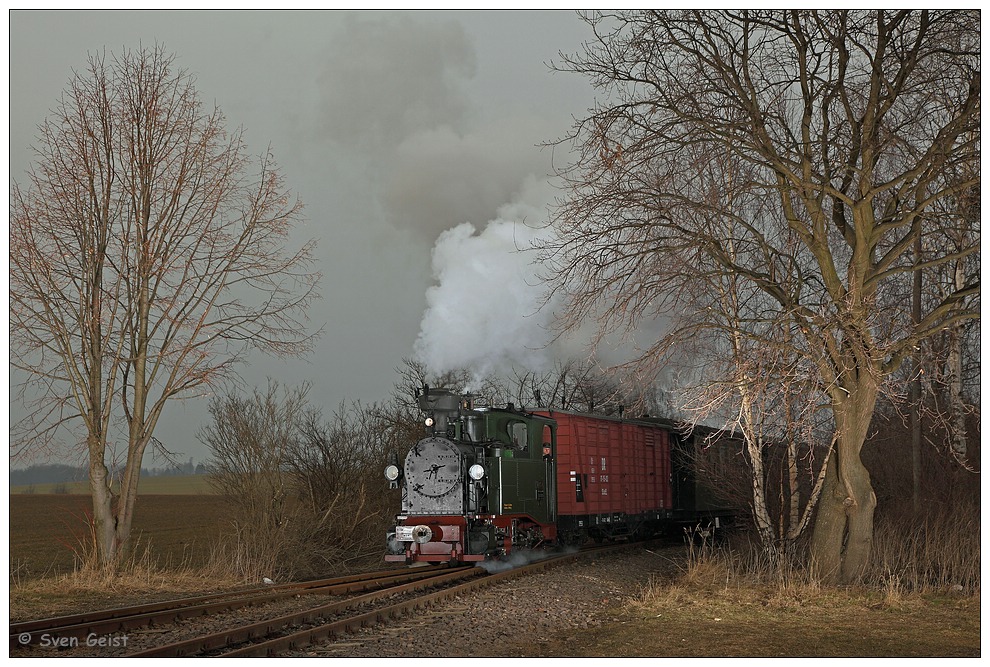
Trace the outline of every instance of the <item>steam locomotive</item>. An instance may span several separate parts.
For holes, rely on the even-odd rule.
[[[625,419],[554,410],[523,411],[509,404],[503,408],[475,407],[471,397],[425,386],[417,395],[428,433],[409,451],[401,468],[396,458],[384,469],[390,488],[401,488],[401,511],[386,538],[386,561],[452,563],[508,558],[515,551],[582,544],[591,538],[597,541],[645,537],[681,524],[722,525],[736,513],[720,504],[708,488],[694,480],[693,467],[686,464],[698,436],[682,437],[670,422],[657,419]]]

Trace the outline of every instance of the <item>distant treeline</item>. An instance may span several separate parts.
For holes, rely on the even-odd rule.
[[[87,481],[87,469],[81,466],[77,467],[62,464],[33,465],[24,469],[10,469],[10,486],[17,486],[35,484],[82,482]],[[201,463],[196,465],[191,457],[187,462],[164,468],[142,468],[142,475],[147,477],[206,474],[206,467]],[[116,470],[111,474],[120,474]]]

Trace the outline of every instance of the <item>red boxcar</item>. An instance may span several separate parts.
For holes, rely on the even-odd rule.
[[[582,414],[557,411],[536,411],[557,421],[556,464],[557,521],[560,530],[580,538],[581,533],[597,538],[608,538],[654,530],[671,515],[672,507],[670,434],[667,427],[643,421],[612,419]]]

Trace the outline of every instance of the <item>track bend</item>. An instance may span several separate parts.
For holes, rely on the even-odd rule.
[[[284,648],[297,645],[301,636],[319,637],[319,631],[327,625],[349,627],[357,619],[358,627],[365,622],[364,617],[376,614],[379,610],[364,612],[369,606],[380,605],[382,601],[398,597],[417,599],[423,595],[422,591],[445,587],[467,579],[483,577],[485,571],[471,567],[458,567],[439,572],[430,572],[416,580],[393,585],[374,592],[319,606],[189,639],[128,654],[127,657],[235,656],[272,655]]]
[[[626,546],[592,548],[570,554],[551,556],[530,564],[490,574],[479,567],[465,573],[451,572],[449,576],[442,576],[363,596],[339,604],[257,624],[185,642],[181,646],[161,648],[129,655],[135,657],[186,655],[199,644],[199,650],[226,657],[269,657],[327,640],[334,640],[365,627],[382,624],[490,585],[561,565],[578,558]],[[370,609],[365,608],[380,601],[387,603]],[[272,631],[276,625],[287,630]],[[461,584],[456,582],[461,579],[469,579]],[[239,642],[251,642],[235,646]]]
[[[180,620],[256,606],[278,600],[309,595],[341,596],[390,587],[433,576],[438,572],[447,572],[448,568],[430,567],[424,568],[392,569],[354,575],[220,593],[29,621],[10,623],[9,648],[30,648],[55,638],[64,646],[77,645],[80,640],[93,635],[107,635],[176,622]]]
[[[620,545],[587,549],[564,555],[541,555],[543,560],[516,567],[495,562],[488,567],[424,567],[396,568],[360,575],[180,599],[172,601],[10,624],[10,647],[16,656],[45,655],[50,644],[40,638],[53,636],[63,643],[55,646],[60,655],[93,655],[76,649],[93,644],[83,643],[85,637],[109,637],[115,633],[128,633],[123,644],[109,644],[115,648],[98,654],[132,657],[231,656],[272,656],[328,640],[332,641],[366,627],[387,622],[493,584],[567,563],[574,559],[624,547]],[[323,601],[311,599],[314,595],[337,599]],[[510,569],[488,573],[499,566]]]

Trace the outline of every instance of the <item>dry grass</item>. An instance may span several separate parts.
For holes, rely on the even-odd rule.
[[[810,579],[799,558],[781,558],[769,565],[760,552],[745,542],[735,542],[731,550],[703,544],[689,548],[687,563],[676,575],[652,580],[635,603],[630,604],[614,622],[602,628],[568,632],[539,649],[545,656],[822,657],[886,656],[980,656],[980,526],[957,511],[945,517],[877,526],[873,569],[861,587],[827,588]],[[198,496],[144,499],[141,541],[127,574],[109,578],[89,570],[71,571],[78,549],[71,546],[84,529],[85,497],[36,495],[11,497],[11,618],[17,620],[235,588],[245,583],[243,576],[206,568],[218,528],[227,519],[221,499]],[[59,571],[51,564],[54,547],[59,546],[68,556],[67,568]],[[38,580],[36,575],[47,567],[47,578]],[[74,531],[66,528],[75,519]]]
[[[654,578],[614,622],[589,632],[571,633],[540,649],[543,656],[714,657],[968,657],[981,656],[980,627],[979,530],[961,513],[934,521],[901,522],[899,529],[883,523],[878,524],[873,567],[863,585],[852,587],[825,587],[810,577],[798,554],[768,563],[766,556],[744,540],[716,548],[707,543],[688,547],[686,564],[676,574]]]
[[[204,591],[233,588],[236,583],[207,572],[201,566],[206,557],[206,546],[215,533],[219,506],[217,497],[197,496],[145,497],[139,502],[138,529],[132,555],[119,574],[110,574],[93,565],[92,546],[87,510],[89,499],[82,496],[34,496],[11,497],[11,563],[9,599],[12,620],[61,615],[99,608],[138,603],[162,598],[198,594]],[[196,549],[195,539],[201,540],[202,548]]]
[[[884,656],[980,656],[979,532],[962,519],[956,524],[943,520],[937,531],[924,524],[909,527],[909,536],[880,524],[875,547],[874,565],[865,583],[855,587],[825,587],[810,577],[799,558],[781,558],[771,564],[746,542],[732,550],[705,545],[689,548],[687,564],[673,579],[653,579],[619,625],[608,630],[618,640],[629,635],[627,625],[651,640],[635,655],[768,657],[773,656],[827,657]]]
[[[716,553],[695,557],[683,571],[671,578],[653,578],[638,600],[629,605],[613,623],[590,631],[570,632],[540,649],[543,656],[710,657],[861,657],[980,656],[980,596],[920,594],[871,587],[849,588],[827,588],[801,578],[792,572],[771,583],[743,574],[725,554]]]
[[[979,594],[981,583],[981,528],[978,510],[973,512],[959,511],[948,511],[930,514],[914,521],[889,522],[885,520],[877,523],[874,540],[874,552],[871,568],[871,579],[894,594],[918,592],[947,591],[965,594]]]
[[[125,573],[111,577],[92,571],[82,571],[41,579],[32,580],[11,588],[9,597],[11,621],[62,615],[171,598],[205,594],[214,591],[237,589],[238,582],[219,579],[203,570],[187,569],[166,569],[138,564]]]

